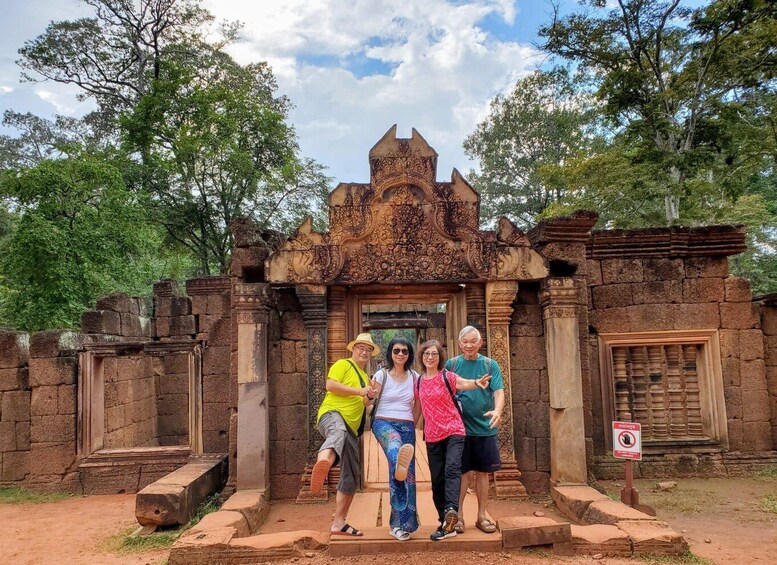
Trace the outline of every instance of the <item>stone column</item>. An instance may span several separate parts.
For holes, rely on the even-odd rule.
[[[238,393],[237,466],[237,489],[268,489],[270,485],[269,464],[269,400],[267,358],[268,314],[267,309],[269,286],[263,283],[236,283],[234,289],[234,304],[237,320]]]
[[[296,293],[302,307],[302,313],[307,333],[307,376],[308,428],[307,463],[302,482],[302,486],[297,498],[297,502],[312,502],[327,499],[328,494],[325,489],[318,495],[311,495],[310,490],[310,474],[322,439],[316,428],[317,411],[324,397],[327,372],[327,287],[322,285],[296,285]]]
[[[551,483],[555,485],[570,484],[586,484],[587,477],[583,405],[582,377],[577,313],[578,291],[573,278],[546,278],[541,292],[548,370],[550,406]]]
[[[513,309],[512,305],[517,293],[518,285],[516,281],[487,282],[485,293],[488,355],[499,364],[503,377],[505,402],[498,437],[502,469],[495,474],[496,495],[501,498],[525,496],[527,491],[519,479],[521,475],[515,458],[512,404],[509,325]]]

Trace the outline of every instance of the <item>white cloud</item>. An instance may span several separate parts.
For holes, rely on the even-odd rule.
[[[491,97],[509,88],[540,61],[533,46],[494,39],[482,26],[484,17],[498,17],[511,26],[517,14],[514,0],[480,0],[452,3],[441,0],[294,0],[250,6],[236,0],[209,0],[205,3],[220,18],[242,20],[245,24],[242,41],[229,49],[240,62],[266,60],[272,65],[282,93],[289,95],[296,107],[291,116],[299,134],[303,152],[328,166],[336,181],[368,181],[367,151],[393,123],[398,124],[398,134],[405,137],[414,126],[440,154],[438,178],[448,178],[452,166],[466,171],[471,165],[460,147],[464,138],[486,114]],[[355,59],[368,65],[357,70],[346,63]]]

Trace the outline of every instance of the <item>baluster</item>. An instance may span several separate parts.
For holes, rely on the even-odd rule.
[[[683,366],[685,378],[686,403],[688,422],[688,435],[691,437],[703,437],[704,435],[701,412],[700,395],[697,365],[697,345],[686,345],[682,347],[683,353]]]
[[[650,389],[650,410],[652,417],[652,424],[651,429],[653,438],[658,439],[668,438],[668,432],[666,419],[665,400],[663,385],[663,377],[661,365],[662,347],[657,345],[647,347],[649,367]]]
[[[643,347],[631,347],[629,351],[631,363],[631,375],[633,394],[633,400],[635,421],[642,424],[642,432],[646,437],[651,435],[650,430],[650,424],[648,415],[647,396],[648,388]]]
[[[612,351],[615,395],[615,408],[616,420],[622,421],[626,413],[630,413],[629,406],[629,389],[626,366],[627,347],[613,347]]]
[[[675,438],[687,436],[687,416],[684,409],[683,400],[683,392],[681,384],[681,372],[679,362],[680,347],[676,345],[670,345],[665,347],[665,354],[667,362],[667,376],[669,403],[670,436]]]

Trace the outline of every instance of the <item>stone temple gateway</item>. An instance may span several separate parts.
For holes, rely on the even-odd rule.
[[[586,212],[543,222],[525,234],[504,217],[493,231],[480,229],[479,196],[455,169],[447,182],[436,180],[437,154],[415,130],[410,139],[397,139],[394,127],[369,151],[370,182],[340,184],[329,196],[329,231],[318,233],[308,220],[286,241],[275,241],[244,223],[234,225],[235,247],[231,275],[188,280],[184,293],[173,280],[156,283],[153,300],[114,294],[83,315],[81,332],[0,333],[0,482],[85,493],[136,492],[192,459],[227,455],[229,484],[238,490],[265,489],[270,497],[314,501],[308,487],[310,466],[321,440],[313,427],[329,365],[344,354],[345,344],[359,332],[377,328],[408,328],[420,338],[437,337],[454,355],[457,331],[469,323],[484,333],[484,353],[499,361],[505,377],[507,403],[499,438],[504,467],[495,477],[496,496],[515,496],[622,474],[622,464],[611,458],[610,422],[629,413],[643,425],[644,459],[635,466],[642,476],[720,476],[742,474],[777,461],[777,295],[753,298],[747,281],[729,274],[727,257],[745,250],[744,230],[730,226],[593,231],[597,216]]]

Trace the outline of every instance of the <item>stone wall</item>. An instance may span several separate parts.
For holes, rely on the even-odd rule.
[[[114,293],[104,297],[97,301],[95,310],[84,312],[81,317],[81,331],[86,334],[93,334],[126,337],[131,338],[151,338],[155,331],[152,317],[153,313],[153,307],[150,299],[145,298],[131,297],[125,293]]]
[[[189,445],[189,362],[188,353],[180,352],[174,352],[158,358],[153,358],[153,372],[154,384],[153,389],[156,396],[156,406],[157,422],[156,433],[159,446]]]
[[[771,418],[771,427],[773,444],[777,449],[777,296],[773,296],[773,298],[762,306],[761,314],[761,318],[764,340],[765,357],[767,384],[769,396],[769,403]]]
[[[29,334],[23,333],[0,331],[0,385],[0,483],[9,484],[23,481],[29,474],[30,426],[30,403],[31,395],[28,376]]]
[[[539,287],[535,284],[521,284],[510,324],[511,369],[514,436],[517,462],[522,474],[521,480],[529,492],[547,492],[550,473],[549,393],[545,345],[541,310],[538,293]]]
[[[299,304],[293,289],[278,290],[278,309],[270,311],[270,319],[268,331],[268,372],[270,403],[270,472],[272,499],[296,497],[300,489],[300,480],[307,462],[307,425],[308,413],[307,390],[307,333]]]
[[[157,420],[158,409],[155,394],[155,379],[151,369],[151,359],[143,355],[127,355],[106,358],[103,364],[104,386],[104,413],[105,417],[103,447],[107,449],[158,446],[160,442],[158,437]]]

